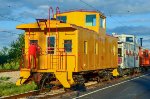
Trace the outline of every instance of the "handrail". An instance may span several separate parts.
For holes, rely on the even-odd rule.
[[[53,11],[54,11],[52,7],[49,7],[49,18],[48,18],[50,21],[50,10],[52,10],[53,18],[54,18],[54,12]]]
[[[51,7],[49,7],[48,14],[49,26],[49,37],[50,35],[50,11],[52,11],[53,16],[51,17],[55,17],[54,16],[53,8]]]
[[[58,55],[54,54],[48,54],[46,53],[39,56],[45,56],[46,58],[47,55],[51,55],[52,56],[51,59],[52,59],[51,62],[47,60],[47,63],[48,61],[51,65],[51,67],[50,68],[46,67],[46,69],[53,69],[52,65],[55,65],[53,63],[56,57],[59,57],[60,60],[58,62],[59,65],[56,70],[67,70],[67,65],[68,59],[67,61],[68,57],[74,57],[74,66],[75,64],[74,71],[76,67],[76,55],[70,54],[69,55],[65,52],[61,51],[57,52],[60,53]],[[21,61],[23,63],[21,64],[25,64],[24,65],[20,65],[20,69],[24,66],[24,68],[28,68],[28,66],[25,66],[26,62],[29,60],[27,60],[26,59],[28,56],[28,54],[23,54],[23,59],[24,59],[26,60]]]
[[[61,13],[60,12],[59,7],[56,7],[56,20],[57,18],[57,14]]]

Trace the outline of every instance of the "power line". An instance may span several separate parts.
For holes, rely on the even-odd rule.
[[[1,14],[0,13],[0,17],[2,17],[6,19],[18,22],[22,23],[26,23],[25,22],[12,18],[7,17]],[[14,6],[9,5],[6,7],[11,8]]]
[[[127,25],[123,23],[111,16],[109,17],[112,18],[114,20],[116,21],[114,22],[117,22],[122,25]]]
[[[0,17],[2,17],[6,19],[18,22],[22,23],[26,23],[25,22],[17,20],[17,19],[10,18],[2,15],[0,13]]]
[[[5,31],[0,31],[1,32],[5,32],[13,35],[13,34],[17,35],[21,35],[19,34],[14,32],[8,31],[7,31],[3,30]]]
[[[88,6],[101,13],[104,15],[104,13],[103,13],[96,8],[86,2],[82,0],[78,0],[80,1]],[[110,17],[117,22],[122,25],[126,25],[124,24],[118,20],[112,17],[112,14],[110,14],[109,17]]]
[[[96,8],[86,2],[82,0],[78,0],[80,1],[88,6],[92,8],[103,15],[105,14],[103,13]]]
[[[78,0],[85,4],[97,11],[100,12],[100,11],[96,9],[96,8],[84,1],[80,0]]]

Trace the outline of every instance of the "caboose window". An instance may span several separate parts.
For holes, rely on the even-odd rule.
[[[126,37],[126,42],[133,42],[133,37]]]
[[[47,40],[47,50],[48,54],[54,54],[55,46],[55,37],[48,37]]]
[[[72,52],[72,40],[64,40],[64,46],[65,52]]]
[[[120,48],[118,48],[118,56],[121,57],[122,57],[122,49]]]
[[[30,40],[30,44],[34,44],[32,43],[37,44],[38,44],[38,40]]]
[[[101,28],[105,28],[105,19],[101,17],[100,18],[100,26]]]
[[[97,56],[98,52],[98,43],[96,43],[95,46],[95,53]]]
[[[84,41],[84,53],[87,54],[87,41]]]
[[[86,26],[96,26],[96,15],[86,15]]]
[[[67,17],[65,16],[58,16],[57,19],[64,22],[65,24],[67,20]]]

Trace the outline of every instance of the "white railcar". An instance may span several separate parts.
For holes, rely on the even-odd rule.
[[[139,46],[137,42],[136,37],[133,35],[128,35],[122,34],[120,35],[115,35],[113,36],[118,37],[118,63],[119,67],[123,69],[127,69],[139,67],[139,54],[138,56],[139,50]]]

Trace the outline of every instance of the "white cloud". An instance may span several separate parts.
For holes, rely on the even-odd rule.
[[[50,7],[47,5],[41,5],[37,8],[42,9],[48,9]]]
[[[143,47],[150,48],[150,42],[149,44],[150,40],[150,27],[136,26],[138,27],[130,26],[120,26],[122,27],[118,27],[111,29],[107,29],[107,33],[111,34],[112,33],[114,32],[118,34],[123,34],[123,33],[127,34],[131,34],[137,36],[137,39],[142,38],[143,38]]]
[[[110,15],[121,14],[132,14],[145,13],[149,13],[150,11],[149,7],[150,3],[150,1],[148,0],[114,0],[82,0],[82,3],[80,0],[46,0],[39,0],[41,1],[33,0],[1,0],[0,9],[0,14],[6,15],[10,16],[16,14],[12,12],[15,12],[17,10],[21,11],[22,8],[26,8],[31,10],[32,13],[32,10],[36,10],[43,9],[43,10],[48,9],[49,6],[53,6],[54,7],[59,6],[61,10],[62,11],[72,9],[94,9],[84,3],[83,2],[86,2],[90,5],[91,5],[97,9],[103,12],[107,15],[112,14]],[[30,12],[29,14],[31,14]],[[43,14],[42,12],[41,14]]]

